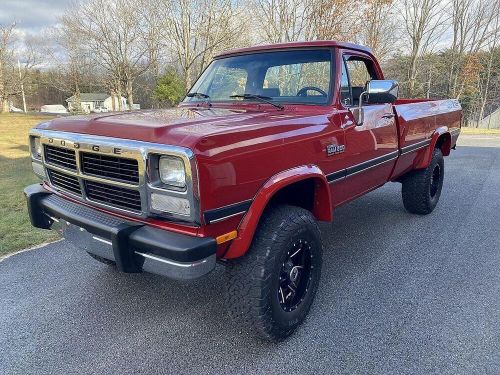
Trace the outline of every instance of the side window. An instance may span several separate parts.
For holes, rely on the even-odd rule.
[[[347,74],[346,66],[344,61],[342,62],[341,79],[341,100],[344,105],[349,106],[352,104],[351,94],[349,82],[349,78]]]
[[[208,93],[213,100],[229,100],[231,95],[239,95],[244,94],[248,75],[247,71],[243,69],[224,66],[220,66],[215,73],[210,85]]]
[[[365,89],[366,83],[372,79],[376,79],[375,73],[374,73],[371,61],[363,59],[359,57],[355,56],[351,56],[346,59],[347,68],[351,89],[352,95],[352,99],[351,101],[353,105],[359,105],[359,98],[361,94]]]

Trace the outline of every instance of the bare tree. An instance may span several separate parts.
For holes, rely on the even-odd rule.
[[[115,89],[116,95],[120,95],[123,88],[126,94],[129,110],[133,103],[133,85],[136,78],[147,71],[156,55],[155,51],[159,41],[153,37],[159,34],[151,30],[152,26],[149,21],[151,15],[149,2],[145,0],[89,0],[84,3],[74,6],[72,10],[63,16],[61,20],[64,29],[70,33],[79,36],[81,42],[95,58],[95,63],[107,71],[107,75],[113,77],[110,81]]]
[[[483,48],[486,43],[496,31],[492,25],[498,16],[499,8],[499,0],[452,0],[451,13],[451,25],[453,33],[453,37],[450,54],[451,53],[448,88],[448,95],[459,98],[463,92],[466,83],[462,78],[466,74],[463,70],[466,66],[470,66],[470,62],[466,59]]]
[[[162,39],[169,42],[162,46],[171,53],[180,66],[185,80],[186,91],[191,87],[193,77],[201,71],[216,52],[238,45],[242,33],[241,26],[234,22],[239,14],[233,0],[159,0],[156,4],[157,12],[162,14],[163,21],[160,26],[163,31]]]
[[[95,77],[91,73],[93,64],[92,57],[90,53],[81,42],[80,35],[67,28],[61,27],[56,27],[45,31],[41,37],[45,40],[45,48],[46,64],[50,67],[45,77],[47,81],[45,83],[64,93],[71,93],[73,98],[72,109],[77,112],[81,112],[81,92],[82,86],[86,86],[93,81]],[[43,45],[43,41],[39,41],[38,46]]]
[[[479,109],[477,119],[477,125],[483,119],[485,110],[489,95],[493,66],[494,55],[497,47],[497,39],[500,34],[500,1],[496,0],[494,3],[493,11],[495,15],[494,22],[491,22],[488,29],[491,30],[488,46],[488,58],[486,66],[486,72],[484,72],[484,78],[481,83],[481,86],[479,91],[480,95],[479,99]],[[497,68],[497,74],[500,74]],[[490,127],[490,123],[488,123],[488,128]]]
[[[367,0],[362,10],[361,18],[362,22],[360,33],[360,38],[359,42],[370,47],[379,60],[383,62],[390,54],[394,52],[398,30],[395,8],[393,0]]]
[[[309,30],[309,37],[306,39],[318,39],[322,40],[329,39],[341,41],[347,41],[354,42],[359,38],[362,27],[362,6],[356,2],[345,0],[311,0],[312,10],[309,20],[309,25],[307,29]]]
[[[254,0],[249,3],[255,17],[257,26],[261,32],[260,37],[262,41],[270,43],[279,43],[311,39],[311,31],[310,22],[314,11],[313,2],[308,0]]]
[[[9,112],[10,108],[10,102],[12,98],[22,93],[24,83],[29,77],[30,71],[36,64],[36,55],[32,46],[27,39],[22,43],[16,37],[15,24],[4,26],[0,25],[0,112]]]
[[[405,33],[410,45],[410,62],[408,68],[408,92],[410,96],[414,95],[416,83],[417,71],[418,63],[421,56],[428,52],[429,48],[441,34],[439,32],[444,24],[445,18],[442,1],[438,0],[402,0],[403,11],[402,13],[405,29]]]
[[[279,43],[304,40],[330,39],[354,41],[358,37],[361,23],[361,14],[360,7],[357,3],[346,0],[254,0],[249,3],[261,35],[259,40],[270,43]]]

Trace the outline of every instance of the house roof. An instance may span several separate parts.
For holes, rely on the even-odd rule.
[[[95,101],[103,101],[109,97],[109,95],[105,93],[80,93],[80,99],[82,102]],[[74,101],[74,95],[66,99],[66,102],[70,102]]]

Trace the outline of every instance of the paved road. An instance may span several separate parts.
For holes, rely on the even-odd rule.
[[[219,268],[205,279],[187,284],[176,283],[151,275],[120,274],[94,261],[63,241],[14,256],[0,263],[0,374],[136,373],[215,374],[231,373],[282,373],[431,374],[500,374],[500,138],[480,139],[463,137],[462,146],[446,162],[446,180],[440,204],[431,216],[421,217],[405,213],[401,202],[399,184],[391,184],[339,209],[334,224],[322,226],[326,245],[324,274],[316,302],[308,320],[289,340],[277,345],[259,342],[239,332],[238,327],[228,320],[221,297],[223,269]]]

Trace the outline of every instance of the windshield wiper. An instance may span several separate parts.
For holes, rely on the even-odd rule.
[[[252,99],[256,99],[271,105],[281,110],[285,107],[281,105],[273,102],[271,97],[259,95],[251,94],[241,94],[239,95],[231,95],[230,98],[235,98]]]
[[[212,105],[209,100],[210,96],[206,94],[198,92],[192,92],[187,94],[186,93],[186,97],[201,99],[205,99],[205,103],[209,108],[213,106]]]
[[[208,99],[211,97],[208,95],[203,93],[197,92],[192,92],[185,95],[188,97],[192,97],[200,99]]]

